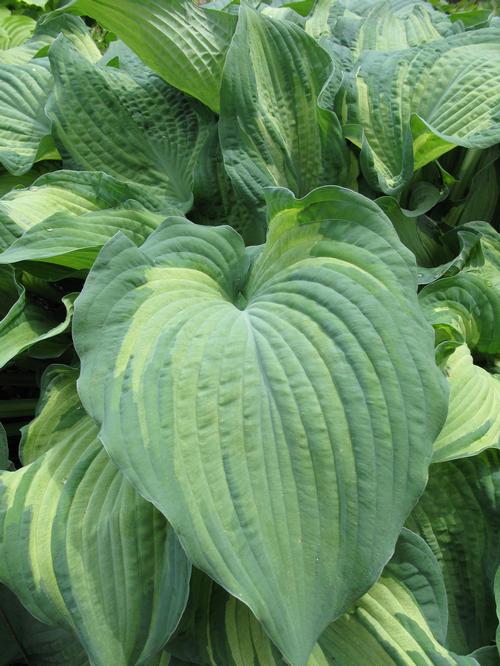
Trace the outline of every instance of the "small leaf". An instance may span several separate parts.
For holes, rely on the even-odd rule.
[[[484,369],[474,364],[468,345],[461,345],[449,356],[444,367],[450,386],[449,410],[446,422],[435,443],[433,462],[437,462],[475,455],[490,447],[500,448],[500,376],[491,374]]]

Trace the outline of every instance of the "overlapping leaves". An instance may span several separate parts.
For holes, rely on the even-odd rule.
[[[218,1],[201,6],[186,0],[73,0],[53,13],[42,10],[62,3],[22,0],[0,9],[0,418],[0,634],[0,663],[148,666],[498,666],[500,410],[499,73],[499,27],[490,0],[468,6],[418,0],[325,0],[282,3]]]
[[[96,424],[83,411],[76,392],[76,370],[62,366],[53,374],[41,412],[24,433],[22,455],[27,465],[18,471],[0,473],[2,506],[1,511],[0,579],[14,591],[27,609],[42,622],[62,627],[78,636],[93,664],[124,664],[142,662],[159,651],[176,625],[185,605],[190,566],[172,530],[157,510],[137,494],[112,463],[98,441]]]
[[[432,338],[415,305],[415,273],[408,254],[380,210],[367,199],[341,188],[323,188],[300,200],[280,189],[269,198],[270,224],[267,243],[257,256],[246,255],[241,238],[229,228],[204,229],[179,218],[170,218],[139,248],[119,234],[107,244],[94,265],[78,303],[74,331],[82,368],[79,386],[85,407],[101,425],[100,437],[112,457],[144,495],[154,501],[173,524],[193,561],[251,607],[274,641],[293,664],[303,664],[321,630],[375,580],[408,511],[424,486],[431,445],[443,422],[446,391],[432,360]],[[390,460],[391,474],[376,461]],[[197,492],[190,490],[196,478]]]

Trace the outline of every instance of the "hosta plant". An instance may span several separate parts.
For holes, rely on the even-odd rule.
[[[213,1],[202,5],[186,0],[72,0],[68,2],[25,0],[0,5],[0,665],[69,666],[488,666],[500,664],[497,645],[500,566],[500,22],[494,4],[382,0]]]

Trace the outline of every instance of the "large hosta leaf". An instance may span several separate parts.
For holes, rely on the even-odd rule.
[[[447,613],[446,595],[442,575],[437,562],[429,548],[421,538],[407,530],[403,530],[397,544],[395,553],[376,584],[345,614],[325,630],[314,649],[306,666],[364,666],[368,663],[379,666],[478,666],[473,658],[459,657],[445,649],[442,644],[446,633]],[[170,652],[188,661],[208,666],[285,666],[285,662],[273,646],[248,608],[195,569],[192,577],[190,598],[186,612],[176,634],[166,647]]]
[[[437,558],[442,569],[448,598],[449,618],[446,646],[460,653],[466,653],[493,642],[497,625],[493,587],[493,580],[500,561],[500,451],[490,450],[469,458],[432,465],[428,487],[408,521],[408,527],[418,532],[427,541]]]
[[[113,0],[77,0],[71,5],[82,13],[92,17],[115,33],[140,56],[143,61],[170,84],[200,100],[214,111],[219,110],[219,96],[222,68],[234,29],[235,17],[222,12],[205,9],[188,0],[120,0],[119,5]]]
[[[474,455],[489,447],[500,447],[500,376],[491,374],[486,370],[474,364],[472,355],[467,345],[460,345],[447,359],[444,368],[450,384],[449,410],[446,422],[435,443],[433,461],[436,462]]]
[[[162,516],[152,505],[141,498],[112,463],[97,439],[97,427],[84,411],[76,395],[76,371],[66,370],[65,380],[73,372],[72,391],[59,391],[56,399],[45,400],[39,419],[44,418],[52,433],[53,446],[27,466],[15,472],[3,472],[0,476],[0,578],[14,590],[24,605],[39,619],[71,629],[77,633],[88,654],[92,664],[106,666],[142,663],[161,649],[178,622],[186,601],[190,567],[175,535]],[[38,445],[29,443],[31,437],[37,437],[38,425],[32,432],[28,429],[24,434],[24,449],[34,451]]]
[[[485,148],[500,142],[500,29],[492,27],[444,38],[419,47],[387,54],[368,50],[362,54],[352,75],[352,86],[349,90],[346,135],[362,148],[362,163],[366,177],[375,188],[389,193],[399,190],[409,179],[413,171],[458,145],[473,148]]]
[[[263,204],[263,186],[277,185],[289,188],[298,196],[302,196],[317,186],[331,183],[346,184],[349,179],[349,156],[337,115],[323,107],[319,99],[332,74],[332,62],[328,54],[300,28],[287,21],[277,21],[261,15],[244,6],[240,10],[236,32],[227,56],[221,93],[221,116],[219,131],[226,168],[237,189],[251,201]]]
[[[141,184],[150,192],[151,207],[159,209],[174,205],[182,213],[190,208],[192,201],[193,173],[198,154],[208,134],[210,118],[201,108],[197,109],[190,100],[144,68],[144,75],[134,78],[127,72],[91,63],[64,37],[59,37],[50,49],[50,60],[55,82],[53,95],[46,110],[54,124],[53,130],[63,152],[69,156],[72,164],[82,169],[102,171],[120,180]]]
[[[27,230],[55,215],[64,213],[64,219],[80,216],[88,213],[117,207],[122,208],[132,199],[137,200],[144,205],[148,203],[148,197],[140,187],[123,183],[103,173],[95,172],[57,171],[40,176],[29,188],[14,190],[0,199],[0,249],[7,248]],[[43,230],[47,236],[53,233],[53,227],[44,223]],[[48,245],[54,244],[58,241],[47,241]],[[59,242],[63,242],[64,234],[60,233],[62,237]]]
[[[100,435],[109,453],[145,497],[151,498],[171,521],[193,562],[249,605],[288,660],[296,666],[303,666],[319,633],[374,582],[391,553],[402,523],[425,484],[432,443],[445,417],[446,389],[433,360],[433,334],[420,315],[415,297],[416,273],[409,254],[376,204],[346,189],[322,187],[299,201],[287,190],[276,190],[270,200],[270,229],[265,247],[246,253],[241,238],[230,227],[202,228],[179,218],[169,218],[139,249],[122,235],[111,240],[98,257],[79,300],[73,335],[83,364],[79,390],[86,408],[102,426]]]

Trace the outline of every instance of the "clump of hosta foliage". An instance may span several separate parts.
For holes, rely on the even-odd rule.
[[[285,4],[216,0],[202,7],[185,0],[75,0],[62,7],[54,0],[0,3],[0,469],[0,665],[65,666],[498,666],[496,592],[500,596],[500,109],[500,20],[492,3],[403,0],[296,0]]]

